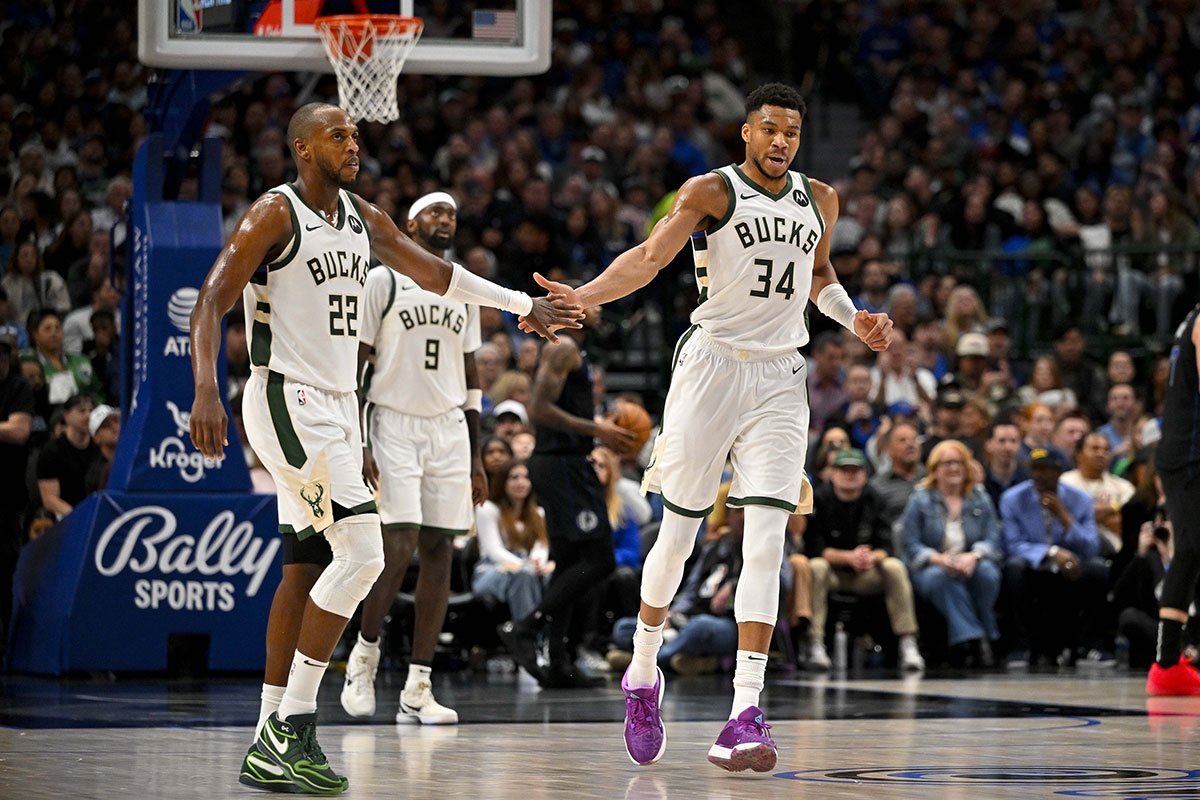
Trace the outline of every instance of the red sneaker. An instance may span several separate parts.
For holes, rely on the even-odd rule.
[[[1200,695],[1200,672],[1188,662],[1186,658],[1181,656],[1178,664],[1165,669],[1156,663],[1151,666],[1146,686],[1148,694],[1158,696],[1169,696]]]

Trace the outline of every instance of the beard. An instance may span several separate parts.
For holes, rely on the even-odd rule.
[[[434,232],[428,232],[421,230],[419,232],[424,242],[430,247],[439,251],[446,251],[450,246],[452,242],[452,238],[448,235]]]
[[[326,162],[318,162],[322,176],[331,183],[344,190],[349,190],[353,188],[357,175],[357,171],[352,178],[346,179],[342,178],[342,169]]]

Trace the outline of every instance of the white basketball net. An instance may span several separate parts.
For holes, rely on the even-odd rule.
[[[422,20],[415,18],[387,16],[353,18],[351,23],[344,17],[317,18],[316,26],[321,36],[326,54],[334,68],[337,78],[341,106],[355,119],[387,123],[400,117],[397,102],[397,82],[405,61],[420,37],[423,27]]]

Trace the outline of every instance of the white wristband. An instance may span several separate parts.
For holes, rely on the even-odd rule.
[[[452,264],[453,271],[448,288],[444,295],[448,299],[457,300],[465,303],[493,307],[521,316],[529,315],[533,306],[532,298],[523,292],[511,290],[475,275],[458,264]]]
[[[817,298],[817,307],[824,314],[854,333],[854,320],[857,310],[841,283],[831,283],[820,292]]]
[[[468,389],[466,399],[461,408],[465,411],[474,411],[481,414],[482,408],[482,390],[477,388],[475,389]]]

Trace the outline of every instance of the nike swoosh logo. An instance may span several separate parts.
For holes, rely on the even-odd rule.
[[[406,286],[401,286],[401,291],[408,291],[419,287],[415,286],[409,285],[404,285]]]
[[[793,368],[792,373],[794,375],[798,373],[803,367],[803,365],[801,365]]]
[[[756,195],[752,193],[750,194],[741,194],[739,195],[740,199],[746,200],[749,199],[753,199]]]
[[[323,665],[316,663],[312,662],[306,658],[302,659],[304,663],[310,666],[317,667],[322,667]]]
[[[287,750],[287,743],[285,739],[279,739],[272,728],[269,723],[264,729],[267,735],[267,738],[277,753],[281,755],[285,754]]]
[[[322,227],[321,223],[314,226],[305,225],[305,230],[307,231],[311,231],[316,230]]]
[[[277,776],[283,776],[284,772],[281,768],[272,763],[254,756],[247,756],[247,762],[259,770],[267,772]]]

